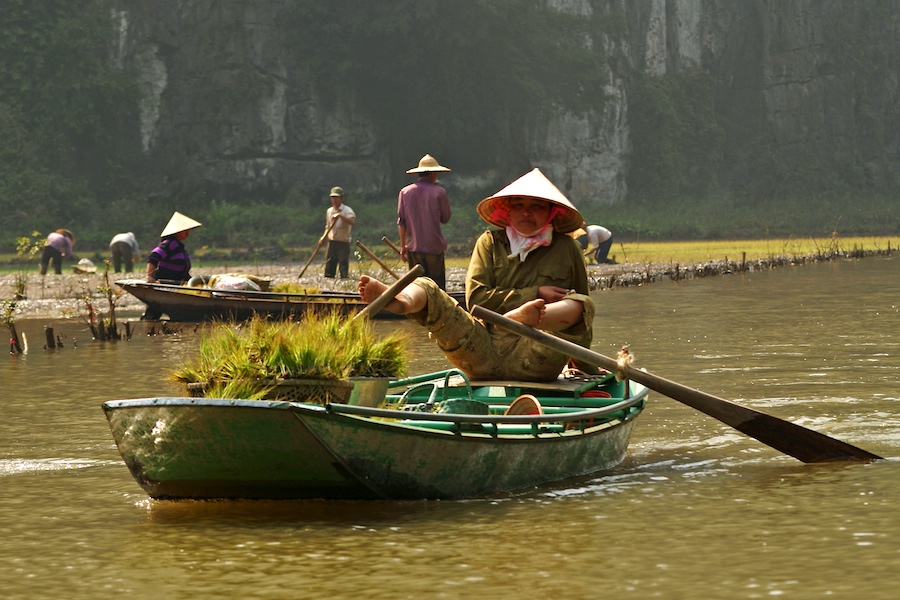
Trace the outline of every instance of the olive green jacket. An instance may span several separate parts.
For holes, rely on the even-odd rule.
[[[556,286],[585,296],[589,296],[589,285],[580,244],[568,235],[554,232],[551,244],[532,251],[523,263],[518,257],[508,258],[511,250],[505,230],[491,230],[483,233],[476,242],[469,265],[466,280],[466,300],[469,308],[478,305],[502,314],[538,297],[538,287],[548,285]],[[585,331],[585,323],[579,323],[563,333],[580,337],[587,333],[588,344],[591,331]],[[591,309],[590,319],[594,315]]]

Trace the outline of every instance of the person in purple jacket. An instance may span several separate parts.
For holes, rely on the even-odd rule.
[[[52,262],[55,274],[61,274],[62,258],[71,255],[75,238],[71,231],[64,229],[59,229],[49,234],[43,248],[43,252],[40,264],[40,275],[46,275],[48,267]]]
[[[419,162],[417,167],[407,170],[406,174],[419,174],[419,180],[401,189],[398,198],[398,227],[400,242],[401,257],[411,268],[420,263],[424,269],[424,275],[436,282],[441,289],[445,289],[446,280],[444,255],[447,245],[440,226],[449,222],[451,215],[451,210],[446,190],[436,183],[441,172],[451,172],[449,168],[440,165],[436,159],[427,153]]]
[[[147,265],[147,282],[153,282],[164,280],[169,283],[183,284],[190,279],[191,262],[187,251],[183,243],[187,238],[191,230],[202,225],[202,224],[176,211],[162,232],[159,244],[149,255]]]

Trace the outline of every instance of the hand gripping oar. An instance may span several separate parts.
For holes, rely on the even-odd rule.
[[[302,278],[305,272],[312,261],[315,257],[328,235],[331,230],[334,226],[338,218],[334,218],[331,222],[326,229],[324,234],[319,240],[311,256],[304,266],[299,275],[298,274],[298,279]]]
[[[390,286],[379,296],[353,317],[355,319],[362,318],[363,315],[374,316],[384,308],[397,294],[418,277],[424,275],[424,268],[417,264],[409,271]]]
[[[820,433],[753,409],[748,408],[629,366],[620,367],[617,361],[573,343],[517,322],[482,307],[475,306],[471,311],[472,315],[496,326],[533,340],[582,362],[622,374],[629,379],[702,412],[775,449],[806,463],[841,461],[874,461],[882,457]]]

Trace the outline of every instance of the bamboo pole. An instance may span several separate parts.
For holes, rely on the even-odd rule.
[[[388,273],[395,279],[399,279],[399,276],[365,246],[363,245],[361,241],[356,241],[356,245],[362,250],[373,260],[377,263]]]

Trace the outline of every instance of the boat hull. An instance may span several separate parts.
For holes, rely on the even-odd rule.
[[[613,418],[587,426],[488,424],[395,420],[339,413],[322,406],[291,402],[182,398],[156,398],[107,402],[103,406],[121,456],[136,480],[152,498],[213,498],[446,499],[475,497],[520,489],[609,469],[622,462],[635,421],[643,406],[643,401]]]
[[[505,491],[517,490],[613,468],[624,459],[635,420],[621,421],[590,433],[553,434],[541,437],[524,434],[514,437],[467,436],[445,431],[427,431],[410,427],[383,427],[377,422],[354,418],[328,419],[315,414],[303,417],[304,424],[319,439],[324,440],[341,458],[342,467],[382,498],[401,499],[450,499],[478,497]]]
[[[138,280],[121,280],[114,283],[143,302],[154,312],[165,314],[171,321],[194,322],[228,318],[238,320],[248,319],[255,315],[264,315],[279,318],[284,318],[301,315],[311,311],[335,311],[345,315],[357,314],[365,305],[357,295],[346,293],[322,294],[299,294],[237,290],[217,290],[165,284],[153,284]],[[387,316],[379,314],[379,319]]]
[[[288,402],[236,401],[175,398],[161,398],[142,401],[106,403],[104,409],[120,453],[133,476],[152,498],[243,498],[270,499],[293,498],[375,498],[379,496],[340,470],[340,463],[297,418]]]

